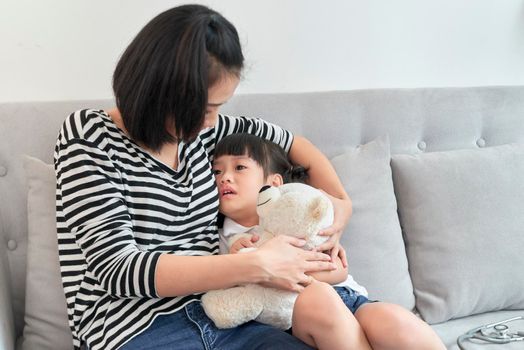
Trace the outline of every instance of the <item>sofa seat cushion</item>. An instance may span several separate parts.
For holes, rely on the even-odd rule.
[[[396,194],[416,300],[416,306],[425,320],[431,324],[474,314],[505,309],[524,309],[524,252],[524,144],[508,144],[489,148],[436,152],[413,155],[396,155],[392,157],[392,167]]]

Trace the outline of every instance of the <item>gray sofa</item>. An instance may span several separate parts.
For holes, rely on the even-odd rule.
[[[349,268],[355,279],[367,287],[371,298],[398,303],[414,311],[431,324],[450,349],[457,349],[455,342],[458,335],[475,326],[524,314],[524,128],[524,87],[473,87],[462,88],[391,89],[288,94],[239,95],[223,107],[223,113],[261,117],[279,124],[307,137],[331,159],[353,201],[354,214],[342,240],[349,252]],[[21,103],[0,103],[0,349],[71,349],[64,298],[60,289],[54,228],[53,170],[50,166],[56,135],[63,119],[72,111],[82,108],[106,109],[113,103],[106,100]],[[470,349],[524,349],[523,342],[501,346],[466,343]],[[524,322],[518,321],[512,325],[524,331]]]

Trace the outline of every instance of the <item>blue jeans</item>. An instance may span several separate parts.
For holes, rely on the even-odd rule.
[[[359,307],[366,303],[375,302],[370,300],[366,297],[357,293],[354,290],[343,287],[334,287],[334,288],[341,298],[344,303],[353,314],[357,311]]]
[[[313,349],[295,337],[285,332],[270,326],[252,321],[232,329],[219,329],[215,327],[213,321],[207,317],[199,301],[190,303],[174,314],[158,316],[149,328],[132,339],[120,349],[125,350],[145,350],[149,349],[162,350],[182,349],[191,350],[247,349],[275,350],[284,349],[288,350],[301,349]]]

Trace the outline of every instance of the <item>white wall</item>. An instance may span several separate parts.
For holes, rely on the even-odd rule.
[[[330,1],[300,0],[210,0],[197,2],[207,4],[221,12],[235,24],[240,33],[248,65],[239,92],[279,92],[398,87],[501,85],[524,85],[524,0],[334,0]],[[13,101],[101,98],[111,97],[111,75],[119,55],[142,26],[158,12],[184,2],[163,0],[149,1],[125,0],[0,0],[0,102]]]

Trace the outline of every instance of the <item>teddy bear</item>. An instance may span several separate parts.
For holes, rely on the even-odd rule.
[[[300,183],[289,183],[277,187],[265,186],[260,190],[257,203],[257,213],[259,217],[259,227],[257,228],[260,239],[255,243],[255,247],[240,249],[239,253],[251,251],[273,237],[280,235],[300,236],[307,241],[303,249],[311,249],[325,242],[329,238],[317,234],[320,230],[329,226],[333,223],[334,214],[332,203],[324,193],[308,185]],[[246,284],[226,289],[209,291],[202,296],[202,305],[209,318],[213,320],[217,328],[231,328],[252,320],[271,325],[284,330],[289,329],[291,325],[293,307],[298,293],[262,286],[258,284]],[[230,245],[243,235],[237,235],[228,241]]]

